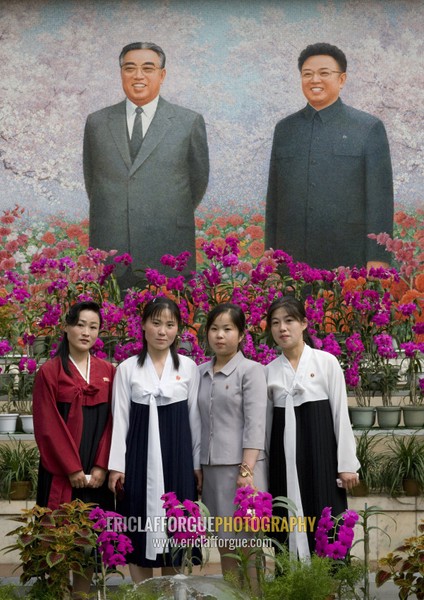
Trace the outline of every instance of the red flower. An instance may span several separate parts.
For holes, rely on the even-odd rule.
[[[248,249],[249,253],[252,258],[258,258],[262,256],[264,252],[264,243],[256,240],[255,241],[251,243],[248,247]]]
[[[249,225],[245,230],[245,234],[250,236],[253,239],[257,239],[259,240],[263,238],[264,234],[262,227],[261,227],[257,225]]]
[[[48,244],[55,244],[56,242],[56,238],[54,234],[52,232],[48,231],[42,236],[41,240],[45,243]]]

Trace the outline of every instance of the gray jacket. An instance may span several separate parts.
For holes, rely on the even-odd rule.
[[[232,465],[241,463],[244,448],[261,449],[258,459],[264,459],[267,400],[267,387],[265,369],[262,365],[248,359],[240,351],[217,373],[213,374],[213,361],[200,365],[200,378],[198,403],[201,419],[201,440],[200,463],[208,465]]]
[[[119,253],[130,253],[134,260],[132,268],[150,267],[164,269],[159,262],[163,254],[178,254],[186,250],[193,254],[187,270],[195,269],[195,236],[194,213],[206,190],[209,173],[208,147],[204,119],[200,114],[173,104],[159,98],[157,109],[135,161],[131,164],[129,149],[126,116],[126,101],[107,107],[88,116],[85,128],[83,160],[85,184],[90,203],[90,245],[104,249],[117,249]]]

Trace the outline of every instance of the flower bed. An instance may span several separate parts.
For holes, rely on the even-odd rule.
[[[132,262],[131,256],[88,248],[87,221],[76,224],[53,217],[45,224],[28,225],[23,209],[16,207],[0,216],[0,237],[3,248],[0,252],[0,356],[6,356],[9,363],[17,363],[21,372],[32,372],[54,349],[60,334],[62,316],[73,302],[92,298],[102,304],[105,332],[94,349],[98,355],[120,361],[140,350],[142,342],[140,312],[145,303],[157,294],[166,294],[176,299],[180,306],[185,326],[181,336],[181,353],[190,353],[199,364],[206,359],[204,328],[206,312],[217,303],[228,300],[239,304],[246,314],[248,328],[244,348],[245,355],[264,364],[276,357],[276,349],[269,344],[264,324],[264,316],[270,303],[281,294],[292,293],[306,299],[309,330],[317,346],[336,355],[344,368],[348,387],[357,392],[358,400],[366,402],[375,391],[386,394],[389,404],[391,391],[402,382],[404,386],[413,389],[413,400],[419,401],[423,399],[422,356],[424,345],[424,212],[418,210],[413,216],[402,210],[396,213],[396,233],[393,239],[384,234],[374,236],[379,243],[384,243],[396,266],[391,268],[318,270],[302,263],[296,263],[282,250],[264,250],[263,239],[264,217],[258,212],[223,215],[200,210],[196,219],[198,271],[187,281],[180,274],[187,259],[187,252],[178,257],[164,256],[161,262],[174,268],[176,274],[171,278],[142,264],[148,284],[142,289],[131,289],[122,297],[113,274],[116,264]],[[42,354],[35,354],[34,343],[41,336],[47,336]]]

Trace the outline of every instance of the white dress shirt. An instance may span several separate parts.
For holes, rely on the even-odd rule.
[[[142,123],[143,138],[144,138],[156,112],[157,107],[159,99],[158,95],[154,100],[142,106],[143,110],[141,115]],[[131,139],[133,128],[136,112],[137,105],[132,102],[127,98],[126,101],[126,114],[129,136]]]

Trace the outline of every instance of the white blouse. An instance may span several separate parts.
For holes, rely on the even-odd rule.
[[[296,464],[296,418],[294,408],[305,403],[325,400],[329,400],[333,420],[334,432],[337,445],[337,454],[338,472],[356,472],[361,465],[356,457],[356,445],[349,417],[346,388],[343,372],[336,357],[326,352],[305,346],[296,371],[288,360],[283,354],[266,366],[269,402],[267,430],[267,438],[269,439],[272,426],[272,413],[274,407],[285,407],[285,429],[282,435],[286,460],[287,495],[297,506],[297,516],[304,517]],[[290,534],[289,547],[292,552],[298,552],[300,557],[309,556],[309,550],[305,532],[296,531],[295,535]]]
[[[194,361],[184,355],[179,355],[180,363],[178,371],[174,368],[171,355],[169,352],[160,380],[148,354],[142,368],[138,367],[137,362],[138,357],[134,356],[127,359],[118,366],[114,380],[112,401],[113,421],[113,429],[109,463],[109,469],[118,471],[125,472],[126,439],[129,427],[130,401],[143,404],[149,404],[152,395],[155,399],[155,407],[168,405],[177,402],[188,400],[189,417],[192,440],[194,469],[200,469],[200,416],[197,403],[199,380],[198,369]]]

